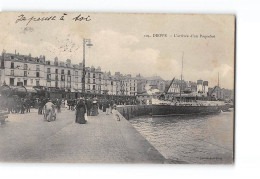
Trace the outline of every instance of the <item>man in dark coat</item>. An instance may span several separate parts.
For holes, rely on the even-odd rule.
[[[86,103],[87,112],[87,116],[90,116],[92,107],[92,103],[93,103],[91,99],[89,98],[87,98]]]

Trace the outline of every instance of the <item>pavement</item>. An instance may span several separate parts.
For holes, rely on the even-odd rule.
[[[31,113],[23,114],[10,114],[4,125],[0,125],[0,162],[31,162],[36,163],[40,162],[49,163],[165,163],[165,158],[125,119],[116,111],[113,111],[120,116],[121,120],[119,122],[115,114],[106,115],[102,112],[97,116],[89,116],[87,124],[79,124],[75,123],[75,111],[71,111],[63,108],[61,113],[57,113],[57,121],[48,122],[44,120],[42,115],[38,115],[36,109],[32,109]]]

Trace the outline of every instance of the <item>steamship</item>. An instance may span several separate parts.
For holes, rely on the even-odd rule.
[[[165,91],[164,93],[158,95],[158,99],[152,99],[152,115],[155,116],[178,115],[194,115],[215,114],[219,113],[222,111],[226,111],[232,106],[229,104],[227,104],[222,101],[215,101],[199,100],[197,94],[188,89],[182,91],[182,85],[183,81],[182,77],[183,69],[183,55],[185,54],[182,54],[182,66],[181,75],[180,88],[179,93],[178,93],[174,96],[174,100],[167,100],[166,96],[169,90],[175,79],[176,78],[173,78],[169,86]],[[197,80],[199,81],[197,82],[202,84],[202,80]],[[206,82],[206,87],[208,84],[208,82]]]

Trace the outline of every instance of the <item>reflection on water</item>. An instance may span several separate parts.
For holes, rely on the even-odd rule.
[[[157,117],[150,117],[131,119],[130,122],[166,159],[168,159],[184,161],[190,163],[232,163],[233,159],[233,111],[229,112],[224,112],[216,115],[186,116]]]

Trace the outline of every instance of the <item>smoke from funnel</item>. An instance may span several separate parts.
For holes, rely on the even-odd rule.
[[[146,92],[150,95],[152,95],[158,92],[160,91],[157,89],[151,89],[151,88],[150,84],[146,84],[145,87]]]

